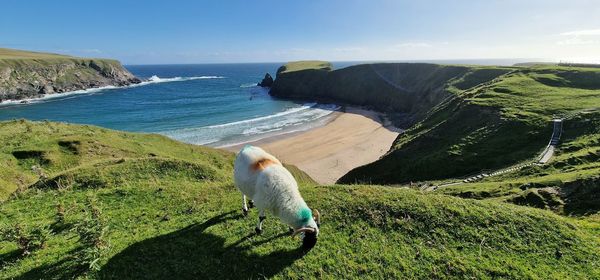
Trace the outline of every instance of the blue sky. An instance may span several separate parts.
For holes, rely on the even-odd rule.
[[[592,0],[505,0],[408,1],[394,0],[322,0],[292,1],[283,0],[195,1],[39,1],[3,0],[0,21],[0,47],[54,52],[85,56],[116,58],[127,64],[204,63],[223,62],[278,62],[301,59],[346,60],[413,60],[436,59],[527,58],[600,62],[600,2]]]

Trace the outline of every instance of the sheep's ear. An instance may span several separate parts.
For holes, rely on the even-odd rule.
[[[293,237],[302,232],[315,232],[315,229],[306,227],[302,227],[304,228],[300,228],[296,230],[295,230],[291,236]]]
[[[312,212],[313,216],[314,219],[317,224],[317,226],[320,226],[321,222],[321,216],[320,212],[316,209],[315,208]]]

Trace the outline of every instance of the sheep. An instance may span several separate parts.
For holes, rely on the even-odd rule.
[[[278,159],[258,147],[247,145],[237,154],[234,165],[234,177],[235,185],[242,194],[242,211],[245,217],[248,212],[246,197],[250,197],[250,207],[255,206],[259,212],[259,220],[255,229],[257,234],[262,233],[262,224],[266,217],[266,211],[280,218],[280,220],[289,226],[293,236],[301,234],[303,242],[303,249],[310,250],[316,243],[319,232],[320,214],[315,209],[314,213],[307,205],[299,192],[297,183],[293,176],[281,163]]]

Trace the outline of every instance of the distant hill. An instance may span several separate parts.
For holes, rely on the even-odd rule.
[[[56,54],[35,52],[0,48],[0,100],[16,100],[39,97],[46,94],[51,94],[104,86],[121,86],[141,82],[115,60],[77,57]]]

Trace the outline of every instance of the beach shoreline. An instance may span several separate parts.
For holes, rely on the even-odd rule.
[[[221,148],[235,153],[244,146],[249,145],[259,146],[275,156],[285,163],[293,164],[305,172],[320,184],[333,184],[342,176],[352,169],[372,162],[378,159],[386,153],[402,130],[392,126],[385,116],[385,114],[356,107],[346,107],[345,112],[336,112],[326,124],[309,130],[290,133],[285,135],[278,135],[239,145],[235,145]]]

